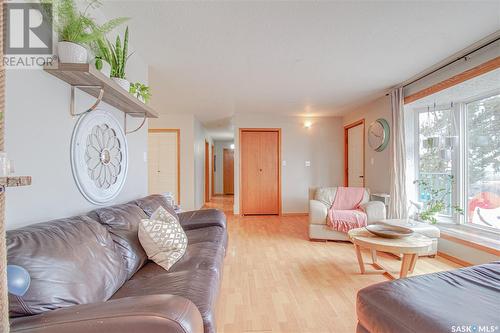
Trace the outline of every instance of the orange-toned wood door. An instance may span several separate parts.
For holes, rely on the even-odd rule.
[[[223,194],[234,194],[234,152],[232,149],[228,149],[224,148],[223,151]]]
[[[280,153],[279,146],[280,134],[278,130],[242,130],[241,135],[241,184],[242,214],[247,215],[275,215],[279,214],[280,206],[280,170],[279,165]]]

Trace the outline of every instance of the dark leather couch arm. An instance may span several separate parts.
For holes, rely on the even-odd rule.
[[[56,333],[79,333],[83,332],[96,333],[100,332],[115,333],[141,333],[145,332],[152,333],[203,333],[204,329],[201,314],[195,305],[186,298],[170,295],[149,295],[147,296],[127,297],[100,303],[82,305],[46,312],[39,315],[11,319],[11,332]]]
[[[184,230],[190,230],[209,227],[216,226],[226,229],[226,218],[225,214],[221,211],[216,209],[202,209],[200,210],[183,212],[178,214],[180,224]]]

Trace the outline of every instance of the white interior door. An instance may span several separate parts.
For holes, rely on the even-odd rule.
[[[172,192],[175,196],[177,202],[179,201],[178,184],[178,143],[177,132],[172,131],[170,132],[150,132],[148,136],[148,147],[149,191],[150,194],[156,194],[168,192]]]
[[[364,135],[363,136],[364,126],[361,124],[354,127],[348,129],[348,163],[347,167],[348,171],[348,186],[359,187],[364,187],[364,147],[363,143]]]

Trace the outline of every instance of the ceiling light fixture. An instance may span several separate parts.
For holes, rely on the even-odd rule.
[[[312,127],[312,121],[311,121],[308,120],[304,122],[304,127],[308,129]]]

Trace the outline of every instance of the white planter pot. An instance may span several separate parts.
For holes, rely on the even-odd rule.
[[[59,62],[64,63],[88,63],[88,53],[86,48],[76,43],[62,41],[58,43],[58,54]]]
[[[111,65],[107,62],[103,60],[102,61],[102,69],[101,67],[100,72],[104,74],[105,76],[110,77],[111,69]]]
[[[130,82],[125,79],[118,78],[114,77],[110,78],[115,81],[117,84],[128,92],[130,89]]]

